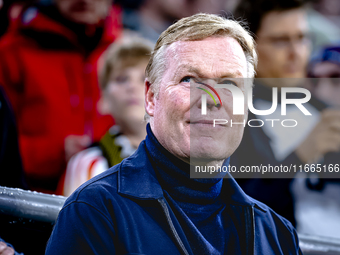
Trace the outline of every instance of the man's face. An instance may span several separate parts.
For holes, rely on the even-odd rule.
[[[243,132],[243,125],[213,127],[213,118],[232,120],[236,122],[242,122],[245,115],[232,115],[232,99],[231,92],[226,89],[217,89],[222,100],[223,106],[209,108],[206,116],[201,114],[201,95],[206,92],[190,87],[190,79],[197,78],[203,78],[223,80],[225,82],[234,77],[235,86],[239,86],[243,91],[244,87],[243,79],[236,79],[246,77],[247,73],[247,65],[244,53],[240,45],[235,39],[228,37],[212,37],[199,41],[179,41],[172,44],[168,47],[166,54],[167,63],[166,70],[163,75],[157,98],[150,89],[146,88],[146,112],[153,117],[150,121],[151,127],[156,137],[163,146],[174,155],[189,163],[190,159],[211,159],[222,160],[230,156],[240,143]],[[190,95],[190,91],[195,93]]]
[[[55,0],[57,7],[64,17],[74,22],[84,24],[96,24],[103,19],[108,15],[108,11],[113,0]]]
[[[303,78],[306,74],[306,67],[310,51],[310,43],[307,35],[308,29],[304,9],[294,9],[282,12],[274,11],[270,12],[263,18],[258,32],[257,33],[257,48],[259,60],[258,64],[257,77],[262,78]]]

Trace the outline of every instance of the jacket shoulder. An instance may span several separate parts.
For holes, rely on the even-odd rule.
[[[275,223],[277,221],[283,224],[289,229],[291,230],[294,229],[294,228],[290,221],[289,221],[285,218],[277,213],[275,211],[265,204],[255,199],[251,198],[250,199],[253,203],[254,201],[255,206],[255,210],[258,211],[265,212],[267,215],[267,217],[262,216],[265,214],[260,214],[263,215],[259,218],[263,218],[261,219],[266,220],[267,218],[274,219],[275,219]]]
[[[252,198],[249,199],[255,203],[254,215],[255,225],[255,229],[256,235],[261,238],[257,243],[258,249],[265,250],[267,246],[277,251],[275,254],[301,254],[299,247],[299,242],[297,233],[291,222],[286,219],[277,213],[266,205]]]
[[[102,173],[96,176],[84,183],[79,187],[69,196],[64,205],[65,207],[74,202],[83,202],[88,203],[94,206],[101,200],[105,200],[107,198],[111,199],[117,195],[118,195],[118,174],[122,164],[119,164],[114,166]]]

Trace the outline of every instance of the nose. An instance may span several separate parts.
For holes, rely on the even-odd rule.
[[[202,93],[200,99],[197,103],[198,104],[198,108],[201,109],[201,113],[202,115],[206,115],[208,110],[210,112],[218,110],[221,108],[221,104],[215,100],[212,96],[202,91]]]
[[[194,86],[196,92],[200,92],[200,99],[198,102],[198,107],[201,109],[202,115],[206,115],[207,111],[207,109],[210,111],[219,110],[221,107],[220,100],[219,96],[215,97],[215,93],[216,95],[217,93],[213,87],[214,87],[215,81],[207,79],[202,80],[200,79],[194,79],[193,82],[193,88]]]
[[[221,106],[221,104],[216,102],[216,103],[212,101],[214,100],[209,100],[209,98],[208,96],[207,107],[209,110],[213,110],[215,106],[218,110]]]
[[[299,45],[298,44],[298,43],[294,41],[290,41],[288,51],[289,52],[288,55],[290,59],[296,59],[299,55],[301,50],[301,46]]]
[[[294,59],[295,58],[302,58],[309,46],[309,42],[307,38],[291,38],[291,39],[289,42],[289,56]]]

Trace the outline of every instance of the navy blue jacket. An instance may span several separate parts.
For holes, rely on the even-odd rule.
[[[70,254],[149,254],[160,255],[193,254],[189,243],[179,222],[163,195],[163,191],[157,179],[147,151],[145,142],[143,140],[135,154],[103,173],[95,177],[77,189],[67,200],[59,215],[46,249],[46,255],[61,254],[65,255]],[[290,223],[263,204],[247,196],[232,177],[223,180],[222,192],[227,195],[224,201],[237,230],[231,230],[241,245],[241,254],[301,254],[298,244],[297,234]]]

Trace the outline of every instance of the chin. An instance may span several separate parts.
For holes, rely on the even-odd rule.
[[[137,109],[129,109],[131,110],[125,113],[124,114],[124,118],[125,118],[134,122],[144,122],[144,113],[146,112],[142,111],[138,111]]]
[[[201,159],[205,161],[206,160],[210,161],[213,160],[223,160],[229,157],[231,153],[230,150],[229,145],[227,148],[227,144],[221,144],[221,141],[216,141],[204,142],[200,140],[196,140],[198,141],[192,141],[190,144],[190,158],[194,159],[199,161]]]
[[[144,116],[140,117],[142,116],[131,116],[126,118],[130,121],[129,122],[139,126],[141,124],[145,124],[146,126],[146,122],[144,120]]]

